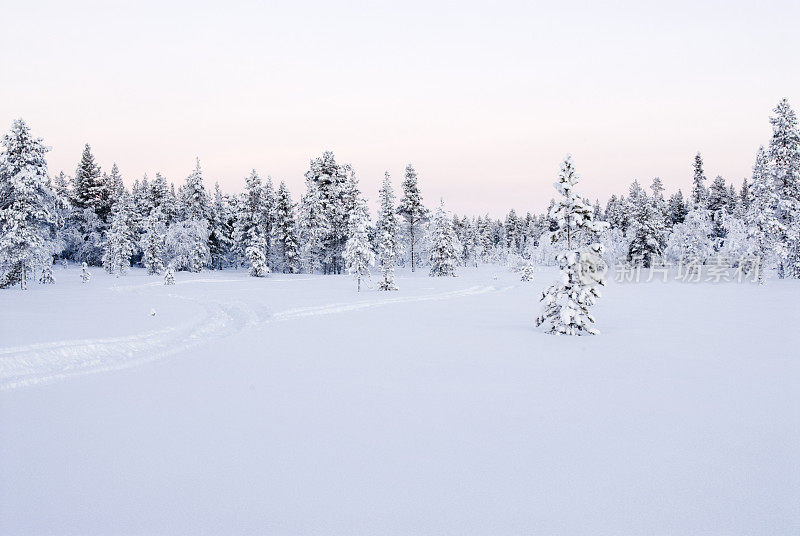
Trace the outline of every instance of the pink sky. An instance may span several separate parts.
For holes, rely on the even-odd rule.
[[[50,170],[73,174],[84,143],[89,142],[104,169],[116,160],[127,181],[160,171],[176,183],[184,180],[199,155],[209,188],[217,180],[226,191],[239,191],[250,168],[287,182],[297,199],[309,159],[328,149],[356,168],[366,195],[374,201],[384,171],[389,170],[399,187],[405,163],[414,162],[428,205],[443,197],[451,210],[500,216],[510,209],[543,211],[553,194],[552,185],[562,156],[571,151],[583,180],[582,192],[593,199],[626,190],[633,178],[647,184],[659,175],[670,192],[689,185],[693,154],[703,152],[709,177],[719,174],[738,183],[749,173],[758,145],[769,141],[768,114],[782,96],[800,106],[800,71],[798,65],[800,5],[796,2],[616,3],[451,2],[357,3],[233,3],[224,8],[201,2],[18,2],[4,6],[0,29],[0,126],[6,128],[21,115],[51,147]]]

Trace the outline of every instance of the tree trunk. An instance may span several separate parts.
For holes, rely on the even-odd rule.
[[[414,245],[415,247],[414,226],[413,219],[410,226],[411,249],[411,266],[412,274],[415,270],[415,252]]]

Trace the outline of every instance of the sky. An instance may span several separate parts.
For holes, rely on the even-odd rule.
[[[669,192],[689,187],[694,153],[702,152],[710,179],[719,174],[740,184],[751,168],[758,145],[769,142],[771,109],[785,96],[797,110],[800,105],[800,2],[473,2],[469,1],[339,2],[67,1],[49,2],[0,0],[0,129],[21,116],[52,149],[48,157],[51,173],[73,174],[86,142],[104,170],[116,161],[127,183],[157,171],[178,184],[189,174],[199,156],[209,188],[216,180],[226,192],[240,191],[250,170],[287,183],[296,199],[302,193],[309,160],[327,150],[355,168],[366,196],[374,203],[385,170],[398,188],[407,162],[416,166],[425,202],[433,206],[441,197],[456,213],[503,215],[512,207],[519,212],[544,210],[554,193],[552,186],[565,153],[571,153],[582,180],[579,191],[592,199],[626,191],[634,178],[646,184],[659,175]]]

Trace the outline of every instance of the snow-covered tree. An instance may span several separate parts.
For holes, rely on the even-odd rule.
[[[52,269],[52,264],[43,266],[39,280],[39,283],[44,284],[55,284],[55,278]]]
[[[703,162],[701,154],[698,152],[694,160],[694,166],[693,183],[691,199],[693,207],[696,209],[701,208],[705,209],[707,205],[708,192],[704,184],[706,179],[703,169]]]
[[[603,247],[603,257],[607,265],[615,265],[620,262],[627,260],[631,240],[626,237],[620,229],[608,227],[600,231],[598,237],[598,241]]]
[[[209,232],[205,221],[192,219],[175,222],[167,228],[165,240],[165,257],[174,269],[195,272],[201,271],[208,263],[210,259],[210,254],[207,243]]]
[[[444,207],[444,201],[440,199],[440,205],[435,212],[432,222],[431,233],[430,270],[429,275],[433,277],[450,276],[455,276],[455,269],[457,258],[455,243],[455,237],[452,228],[451,221]]]
[[[504,226],[505,234],[505,246],[512,252],[517,253],[521,251],[522,243],[522,231],[520,227],[520,221],[514,209],[511,209],[507,215]]]
[[[164,281],[164,285],[174,285],[175,283],[174,269],[171,264],[166,268],[165,272]]]
[[[186,179],[185,183],[181,188],[180,196],[181,206],[181,215],[183,220],[196,220],[208,224],[210,217],[210,200],[203,183],[203,178],[199,158],[197,158],[195,168]]]
[[[778,239],[781,246],[779,251],[778,276],[782,278],[800,278],[800,137],[796,115],[786,99],[782,99],[773,111],[775,115],[770,118],[773,132],[769,149],[771,168],[773,175],[775,192],[778,196],[777,219],[782,229]]]
[[[357,281],[357,288],[360,293],[361,280],[370,277],[370,267],[375,265],[375,258],[367,232],[367,224],[368,218],[366,205],[360,197],[356,202],[349,216],[350,230],[350,237],[346,244],[344,254],[345,267],[348,273],[354,276]]]
[[[118,200],[125,190],[123,180],[116,163],[113,163],[111,171],[108,175],[104,176],[105,190],[112,206]]]
[[[398,234],[394,193],[391,184],[390,176],[387,170],[379,194],[380,205],[376,229],[380,264],[382,280],[379,284],[379,289],[386,291],[397,290],[394,278],[394,268],[398,253]]]
[[[305,174],[307,190],[306,198],[315,202],[319,211],[319,220],[325,222],[325,227],[318,230],[312,242],[312,249],[320,249],[315,255],[319,257],[312,264],[319,264],[324,273],[342,273],[342,257],[350,226],[348,220],[357,190],[357,182],[351,165],[338,165],[332,152],[326,151],[322,156],[311,161],[309,171]],[[316,242],[321,237],[321,248]]]
[[[129,194],[124,192],[114,205],[111,218],[111,226],[105,235],[103,261],[103,266],[108,273],[119,275],[124,275],[130,266],[130,261],[135,249],[136,238],[134,233],[133,208]]]
[[[773,177],[768,155],[763,146],[758,150],[753,170],[752,178],[748,191],[748,208],[745,214],[745,223],[752,248],[752,254],[758,258],[761,266],[759,283],[764,283],[763,270],[775,259],[780,258],[783,252],[780,248],[779,240],[783,233],[784,227],[778,219],[779,196],[775,191]]]
[[[266,241],[261,231],[254,228],[248,240],[248,244],[246,248],[246,256],[249,266],[249,274],[253,277],[264,277],[270,273],[270,270],[267,261],[267,255],[266,251],[267,247]]]
[[[325,212],[318,187],[313,182],[307,182],[307,191],[300,204],[299,219],[298,225],[300,233],[301,249],[301,259],[305,272],[314,273],[323,269],[323,261],[325,254],[325,241],[330,233],[330,225]]]
[[[63,237],[67,243],[67,247],[74,259],[95,266],[101,265],[102,261],[105,225],[92,208],[80,209],[75,208],[63,233]]]
[[[675,225],[667,240],[665,251],[665,256],[669,261],[680,264],[686,264],[690,262],[702,263],[714,253],[713,242],[711,238],[712,224],[708,211],[703,209],[689,211],[684,222]]]
[[[245,189],[237,206],[237,216],[233,232],[233,240],[239,254],[247,260],[246,250],[256,235],[264,239],[267,225],[265,217],[267,211],[265,201],[263,184],[257,172],[254,168],[246,180]],[[263,250],[266,256],[266,242]]]
[[[715,245],[715,249],[719,250],[722,246],[725,237],[724,220],[727,214],[730,212],[729,207],[730,202],[728,189],[724,180],[721,176],[717,176],[713,182],[709,190],[707,202],[707,208],[710,214],[712,221],[712,239]]]
[[[49,184],[45,154],[47,150],[42,139],[33,137],[28,126],[21,118],[13,122],[10,132],[2,137],[0,159],[0,288],[9,287],[18,283],[25,289],[28,274],[38,266],[51,266],[56,243],[54,235],[56,227],[55,198]]]
[[[470,220],[467,216],[460,217],[453,215],[453,229],[455,236],[456,243],[458,247],[456,253],[459,261],[464,267],[471,266],[477,267],[478,255],[478,239],[475,219]],[[524,224],[520,223],[520,229],[524,228]],[[523,244],[525,237],[523,235]]]
[[[712,183],[708,193],[707,208],[713,213],[722,210],[728,210],[729,198],[728,189],[723,177],[717,176]]]
[[[230,224],[232,220],[230,212],[230,207],[227,199],[222,193],[218,183],[215,183],[214,194],[214,200],[211,209],[211,219],[209,223],[210,234],[209,237],[209,249],[211,257],[211,265],[212,269],[222,269],[228,262],[233,244],[233,230]]]
[[[600,203],[599,199],[596,199],[595,203],[593,207],[593,216],[596,221],[603,221],[603,212]]]
[[[428,210],[424,207],[419,187],[417,174],[411,164],[408,164],[405,170],[405,178],[402,184],[403,195],[400,201],[398,212],[406,222],[410,248],[411,262],[411,268],[413,273],[417,264],[417,244],[420,233],[420,225],[426,221],[428,217]]]
[[[725,239],[718,252],[721,257],[729,259],[733,265],[737,265],[745,259],[751,258],[755,249],[753,242],[750,237],[745,223],[740,219],[730,214],[723,215],[723,227],[725,235]],[[763,266],[759,260],[759,267],[758,274],[760,277],[763,271]]]
[[[562,197],[552,206],[550,216],[558,225],[551,235],[552,243],[566,240],[567,250],[559,254],[557,258],[561,271],[561,279],[548,287],[540,296],[544,306],[542,313],[536,318],[536,326],[545,325],[548,333],[572,335],[595,334],[600,332],[591,326],[595,321],[589,310],[600,295],[599,286],[603,285],[607,267],[601,256],[603,252],[602,244],[594,243],[576,250],[572,250],[573,238],[578,233],[594,236],[606,227],[607,223],[594,221],[592,207],[575,192],[575,186],[579,181],[571,156],[567,155],[561,167],[558,179],[554,186]]]
[[[529,260],[524,265],[521,275],[521,281],[526,282],[530,282],[534,280],[535,266],[533,262]]]
[[[82,209],[91,208],[104,221],[108,214],[105,211],[105,201],[108,196],[100,167],[96,163],[89,144],[86,144],[83,151],[74,179],[73,200],[76,206]]]
[[[144,226],[144,233],[141,239],[140,245],[142,252],[142,263],[149,275],[160,274],[164,271],[165,261],[165,240],[166,228],[160,208],[156,208],[150,214],[145,221]]]
[[[274,255],[279,268],[285,273],[296,273],[300,267],[300,256],[294,212],[295,207],[285,182],[281,181],[276,194],[273,213],[272,236]]]
[[[672,226],[676,224],[681,223],[685,220],[688,210],[684,201],[684,198],[681,190],[679,190],[669,198],[667,212],[669,225]]]
[[[618,229],[624,234],[626,234],[629,226],[629,216],[627,210],[627,201],[623,196],[617,197],[616,195],[612,195],[607,203],[603,220],[609,224],[611,228]],[[557,225],[554,221],[551,230],[550,231],[554,230]],[[548,218],[552,209],[552,205],[548,212]]]
[[[89,270],[86,262],[83,262],[80,276],[81,276],[82,283],[87,283],[89,282],[91,278],[91,274]]]
[[[738,204],[737,206],[738,210],[736,216],[743,220],[745,219],[745,215],[749,207],[750,195],[749,193],[750,185],[746,176],[743,180],[741,188],[739,194]]]
[[[633,201],[631,213],[633,224],[633,237],[628,249],[628,260],[634,264],[650,267],[654,258],[662,255],[666,240],[665,217],[657,203],[657,199],[651,199],[645,196],[632,197]]]

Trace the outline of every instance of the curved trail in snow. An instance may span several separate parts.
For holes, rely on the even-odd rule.
[[[223,305],[215,303],[199,303],[203,308],[203,312],[196,320],[175,326],[124,337],[59,341],[6,348],[0,348],[0,391],[49,382],[73,376],[121,369],[152,361],[190,349],[213,337],[231,334],[256,323],[251,310],[240,304]]]
[[[316,306],[296,308],[273,314],[270,320],[275,321],[282,321],[311,316],[326,315],[348,312],[399,303],[409,303],[413,302],[446,300],[461,297],[482,294],[498,290],[492,286],[474,286],[469,288],[455,291],[415,296],[400,296],[386,299],[348,303],[338,303]]]
[[[240,302],[222,303],[214,301],[203,301],[176,295],[171,297],[196,303],[204,310],[198,317],[186,323],[133,335],[109,338],[68,340],[0,348],[0,391],[56,381],[74,376],[122,369],[153,361],[191,349],[210,339],[228,336],[252,326],[315,316],[337,314],[394,304],[445,300],[506,290],[490,286],[475,286],[460,290],[412,296],[399,296],[380,299],[346,303],[335,303],[290,309],[262,318],[250,307]],[[117,291],[138,291],[142,287],[116,287]]]

